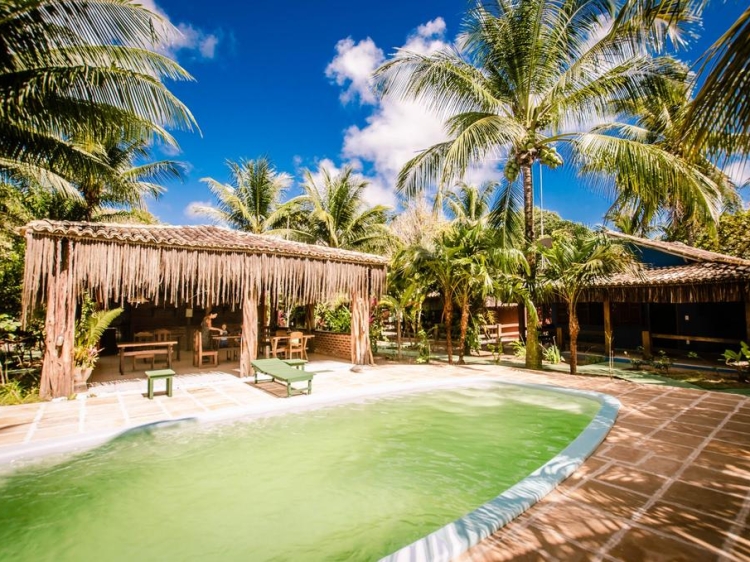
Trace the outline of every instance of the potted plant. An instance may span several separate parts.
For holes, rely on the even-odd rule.
[[[94,302],[86,294],[81,306],[81,315],[76,325],[74,352],[74,382],[76,386],[84,385],[90,376],[102,350],[98,347],[101,336],[114,320],[122,313],[123,309],[119,308],[111,310],[96,310]]]

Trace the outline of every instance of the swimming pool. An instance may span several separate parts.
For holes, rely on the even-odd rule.
[[[461,543],[465,537],[456,540],[450,523],[465,515],[461,529],[479,528],[522,504],[518,483],[531,472],[551,483],[550,474],[570,466],[582,430],[600,429],[602,399],[513,385],[473,381],[472,386],[416,392],[402,396],[361,399],[351,404],[222,424],[182,424],[130,432],[98,448],[72,457],[34,465],[0,480],[0,559],[27,560],[143,559],[166,560],[206,559],[375,560],[406,547],[394,558],[427,551],[431,560],[447,550],[445,543]],[[513,496],[499,512],[496,497],[505,490]],[[567,461],[547,466],[565,448]],[[540,482],[535,482],[532,493],[539,494]]]

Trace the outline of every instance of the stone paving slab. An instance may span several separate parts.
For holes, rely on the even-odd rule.
[[[367,389],[388,389],[415,382],[483,375],[511,381],[554,385],[609,393],[623,402],[618,419],[605,441],[576,473],[524,514],[461,556],[458,561],[511,560],[737,561],[750,559],[750,397],[672,387],[640,386],[631,382],[554,373],[536,373],[496,366],[388,365],[353,373],[347,365],[332,361],[310,363],[308,370],[319,371],[313,382],[313,395],[343,396]],[[231,372],[205,371],[176,376],[174,398],[158,393],[153,401],[145,398],[145,381],[121,381],[94,390],[88,399],[0,408],[0,455],[30,443],[53,443],[58,439],[105,430],[124,430],[135,425],[211,412],[230,412],[287,401],[303,407],[308,397],[279,398],[280,391],[270,383],[255,385]]]

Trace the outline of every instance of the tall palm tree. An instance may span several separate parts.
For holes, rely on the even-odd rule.
[[[257,234],[280,233],[286,226],[285,220],[286,216],[285,209],[281,203],[281,199],[286,189],[290,186],[292,179],[289,174],[277,171],[267,158],[261,158],[254,160],[226,161],[231,173],[231,184],[225,184],[211,178],[204,178],[200,181],[207,183],[217,202],[216,206],[197,205],[191,208],[195,213],[204,215],[235,229]]]
[[[570,0],[559,2],[544,0],[489,1],[470,10],[464,22],[464,33],[458,50],[447,49],[428,56],[404,51],[380,67],[374,76],[382,94],[422,100],[445,119],[449,140],[426,149],[406,164],[398,178],[398,189],[410,197],[431,183],[444,185],[462,177],[469,166],[491,158],[505,159],[505,175],[510,181],[522,176],[526,241],[534,242],[532,165],[539,161],[552,168],[564,164],[556,148],[564,145],[575,163],[606,159],[611,171],[628,171],[641,181],[657,184],[656,171],[660,172],[659,182],[672,182],[687,173],[695,190],[711,188],[678,159],[658,149],[591,129],[591,122],[610,122],[615,116],[613,109],[620,100],[641,96],[677,74],[677,63],[667,58],[653,58],[635,39],[633,26],[611,26],[616,15],[614,3],[591,0]]]
[[[163,79],[190,80],[190,75],[175,62],[157,52],[155,29],[174,31],[168,24],[144,8],[127,0],[8,0],[0,4],[0,139],[0,168],[47,179],[53,175],[60,184],[76,173],[107,172],[107,166],[97,154],[92,154],[70,140],[94,132],[103,139],[117,134],[127,139],[155,139],[173,146],[177,143],[165,128],[171,127],[194,128],[195,121],[191,113],[162,83]]]
[[[446,186],[461,178],[469,166],[491,158],[505,160],[505,176],[511,184],[521,175],[525,237],[532,282],[535,274],[532,165],[537,161],[554,169],[564,163],[556,148],[564,148],[572,162],[596,173],[596,178],[621,172],[626,189],[631,181],[647,188],[680,183],[700,194],[699,201],[715,196],[716,187],[679,158],[654,145],[646,145],[592,128],[590,124],[612,122],[620,100],[642,96],[678,75],[678,65],[670,59],[652,57],[647,50],[641,20],[632,19],[621,25],[613,25],[617,15],[614,3],[595,0],[513,0],[509,2],[495,0],[481,4],[470,10],[464,21],[464,33],[457,49],[447,49],[428,55],[403,51],[375,71],[376,83],[382,95],[421,100],[443,118],[449,139],[424,150],[405,165],[398,177],[397,188],[411,198],[430,185]],[[541,366],[541,356],[531,358],[531,364]],[[536,344],[526,347],[533,355]],[[529,340],[534,339],[534,330],[529,330]]]
[[[304,194],[288,202],[296,209],[297,220],[292,234],[299,239],[311,243],[346,249],[375,252],[385,252],[395,240],[387,225],[388,207],[381,205],[367,207],[362,196],[369,182],[356,176],[351,167],[347,167],[334,177],[325,167],[320,170],[322,185],[309,170],[305,170]]]
[[[570,348],[570,373],[577,374],[577,339],[580,329],[577,317],[576,307],[584,291],[591,282],[597,280],[605,280],[612,275],[625,271],[637,271],[637,263],[633,255],[622,245],[601,233],[592,233],[586,234],[578,232],[571,237],[559,238],[548,248],[542,247],[543,265],[541,272],[541,280],[548,290],[562,300],[567,306],[569,322]]]

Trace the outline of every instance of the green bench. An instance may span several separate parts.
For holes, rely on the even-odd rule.
[[[259,359],[251,362],[254,372],[255,384],[258,384],[258,373],[271,377],[271,381],[275,382],[279,382],[286,385],[287,393],[287,398],[293,394],[311,394],[311,387],[312,379],[314,374],[304,371],[304,365],[308,362],[300,359],[281,360],[277,358]],[[291,384],[298,382],[307,382],[307,388],[294,388]]]
[[[153,400],[154,392],[154,381],[157,379],[166,379],[166,392],[168,397],[172,397],[173,393],[173,376],[175,375],[175,371],[171,369],[162,369],[160,370],[154,370],[146,371],[145,373],[148,379],[148,398]]]

